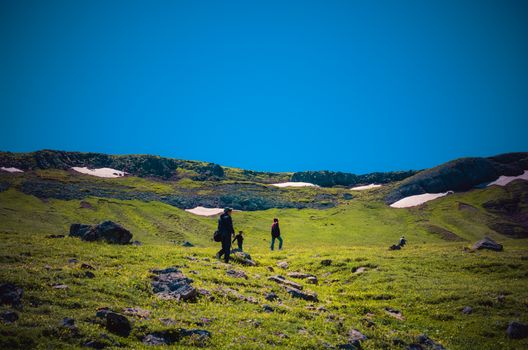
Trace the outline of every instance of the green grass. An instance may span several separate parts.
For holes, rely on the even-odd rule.
[[[404,349],[397,339],[408,345],[422,332],[449,349],[519,349],[528,347],[528,340],[510,340],[504,334],[509,320],[527,321],[528,241],[507,238],[489,231],[486,222],[494,217],[482,209],[482,202],[508,194],[503,189],[493,188],[448,196],[421,207],[410,209],[392,209],[381,202],[385,189],[353,194],[356,198],[326,210],[273,209],[262,211],[233,213],[235,228],[246,231],[245,248],[259,264],[255,267],[228,266],[214,259],[218,244],[210,241],[217,219],[199,217],[158,202],[123,201],[115,199],[88,198],[91,209],[80,208],[80,201],[42,200],[11,189],[0,193],[0,239],[2,243],[0,280],[14,283],[24,287],[23,309],[19,311],[20,319],[13,324],[0,324],[0,348],[78,348],[84,340],[97,339],[102,332],[122,346],[137,349],[144,347],[138,339],[150,331],[168,329],[159,319],[170,318],[176,322],[173,327],[208,329],[213,336],[205,346],[212,349],[264,349],[276,347],[295,349],[316,349],[346,343],[348,331],[356,328],[369,338],[361,343],[364,349]],[[215,301],[203,298],[192,304],[160,300],[151,293],[149,269],[178,265],[197,287],[212,291]],[[83,242],[74,238],[48,239],[47,234],[67,234],[71,222],[96,223],[107,219],[117,221],[131,230],[143,246],[121,246]],[[97,308],[105,306],[120,312],[124,307],[139,307],[152,311],[149,320],[134,319],[134,331],[127,339],[114,335],[92,322]],[[289,271],[309,272],[320,278],[317,286],[298,280],[306,289],[317,293],[320,301],[315,303],[291,298],[284,289],[266,278],[275,274],[285,274]],[[467,252],[462,248],[486,234],[491,234],[506,246],[504,252]],[[269,252],[269,230],[273,217],[280,217],[284,241],[284,251]],[[447,242],[427,231],[424,224],[434,224],[454,232],[468,242]],[[57,329],[57,325],[63,317],[74,317],[81,333],[79,339]],[[229,287],[258,300],[258,305],[228,298],[218,290]],[[341,195],[344,189],[303,189],[291,195],[299,197],[332,191]],[[399,252],[386,250],[404,233],[410,244]],[[94,265],[96,278],[88,279],[80,268],[81,262]],[[245,280],[226,276],[226,269],[244,270],[249,277]],[[393,318],[385,311],[386,307],[401,310],[404,320]],[[282,301],[269,302],[264,299],[265,293],[274,291]],[[196,348],[190,339],[186,339],[172,348]],[[458,201],[472,205],[477,210],[469,212],[458,209]],[[134,186],[159,186],[146,180],[134,180]],[[287,261],[290,267],[285,271],[277,267],[278,261]],[[58,290],[51,287],[55,283],[67,284],[69,289]],[[460,311],[465,306],[473,307],[473,313],[467,316]],[[271,305],[275,311],[269,314],[263,311],[263,304]],[[179,244],[189,240],[197,247],[185,248]],[[322,259],[332,259],[330,266],[321,265]],[[365,272],[353,273],[359,267],[367,267]],[[68,263],[74,257],[78,263]]]

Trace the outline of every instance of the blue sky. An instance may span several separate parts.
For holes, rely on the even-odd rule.
[[[0,2],[0,150],[31,151],[45,148],[122,154],[137,153],[210,161],[226,165],[258,170],[285,171],[330,169],[357,173],[425,168],[462,156],[484,156],[513,151],[528,151],[528,1],[513,1],[195,1],[23,1],[7,0]]]

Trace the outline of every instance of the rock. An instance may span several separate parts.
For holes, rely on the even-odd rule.
[[[463,308],[462,313],[465,314],[471,314],[473,311],[472,307],[468,306],[467,306]]]
[[[368,269],[366,267],[360,266],[361,267],[356,267],[352,268],[352,273],[359,274],[364,272]]]
[[[278,299],[278,295],[276,293],[270,292],[272,293],[268,293],[265,295],[265,299],[269,301],[273,301]]]
[[[250,254],[244,252],[239,249],[233,249],[231,252],[231,259],[234,261],[243,265],[250,266],[257,266],[256,262],[252,260]]]
[[[54,239],[59,238],[63,238],[66,236],[62,235],[58,235],[52,234],[53,235],[49,235],[45,236],[45,238]]]
[[[269,305],[265,304],[264,306],[263,304],[263,311],[266,312],[270,313],[274,311],[273,307],[272,307]]]
[[[107,315],[109,312],[113,312],[110,308],[106,307],[102,307],[102,308],[97,309],[96,314],[96,318],[101,318],[106,319]]]
[[[345,344],[339,344],[337,347],[337,349],[344,350],[359,350],[359,347],[358,347],[353,344],[347,343]]]
[[[309,301],[313,301],[317,302],[318,300],[317,295],[316,293],[304,292],[294,288],[287,287],[287,291],[292,297],[296,298],[300,298]]]
[[[269,272],[274,272],[274,268],[270,266],[267,267],[267,268]]]
[[[296,289],[301,290],[303,289],[303,286],[297,283],[286,279],[282,276],[278,275],[274,276],[272,276],[268,277],[268,280],[270,280],[280,284],[292,287]]]
[[[185,247],[193,247],[195,246],[191,243],[187,241],[186,240],[183,244],[182,242],[182,246]]]
[[[83,209],[93,209],[93,207],[89,202],[85,201],[81,201],[80,203],[80,207],[78,208]]]
[[[289,277],[301,279],[306,279],[307,282],[313,284],[318,284],[318,280],[316,276],[310,274],[298,272],[291,272],[287,274]]]
[[[103,349],[109,344],[107,344],[104,342],[96,340],[90,340],[85,342],[81,345],[84,347],[87,347],[95,349]]]
[[[126,244],[130,242],[132,235],[129,231],[118,224],[111,221],[105,221],[97,225],[72,224],[70,228],[70,236],[74,237],[78,237],[85,241],[92,241],[103,240],[109,243],[116,244]]]
[[[21,299],[23,295],[23,290],[22,288],[10,283],[2,283],[0,286],[0,304],[5,305],[20,306],[21,303]]]
[[[136,307],[132,307],[134,308],[127,308],[123,309],[123,314],[128,316],[132,316],[144,319],[148,319],[150,316],[150,311]]]
[[[393,309],[389,307],[386,307],[385,310],[386,313],[392,317],[393,317],[399,320],[405,320],[405,319],[402,314],[401,311]]]
[[[73,264],[79,263],[77,262],[79,261],[75,258],[70,258],[69,260],[68,258],[68,263]]]
[[[362,341],[367,339],[367,337],[359,331],[356,329],[351,329],[348,334],[349,340],[350,342],[355,343],[357,342],[358,344]]]
[[[408,350],[425,350],[423,346],[419,344],[413,343],[412,344],[408,344],[410,345],[405,349]]]
[[[130,243],[130,244],[134,246],[142,246],[142,243],[140,241],[136,240],[135,240]]]
[[[84,274],[86,278],[95,278],[95,274],[93,272],[89,271],[85,271],[85,274]]]
[[[475,243],[472,247],[473,251],[474,250],[486,249],[496,251],[500,251],[504,250],[502,245],[497,243],[489,237],[484,237],[483,239]]]
[[[425,345],[433,350],[447,350],[440,344],[435,342],[425,335],[423,334],[417,337],[417,343],[423,345]]]
[[[106,315],[106,328],[108,331],[120,336],[127,337],[130,333],[132,328],[128,318],[120,314],[113,312],[108,312]]]
[[[54,289],[59,289],[64,290],[70,288],[67,285],[63,284],[53,284],[52,287]]]
[[[67,317],[63,319],[59,322],[59,327],[65,328],[69,328],[71,329],[76,328],[75,324],[75,320],[73,318]]]
[[[5,323],[12,323],[18,320],[19,318],[18,313],[17,313],[13,311],[5,311],[0,313],[0,319]]]
[[[155,274],[152,278],[151,284],[153,288],[153,292],[159,297],[165,299],[171,300],[170,299],[186,301],[195,301],[198,293],[196,289],[191,286],[192,280],[184,276],[182,272],[174,266],[163,270],[157,270],[151,271]]]
[[[199,342],[204,342],[211,338],[211,334],[209,331],[198,329],[187,330],[185,329],[176,329],[172,330],[169,330],[154,332],[147,335],[142,339],[142,342],[147,345],[171,345],[175,343],[180,341],[183,337],[187,337],[192,336],[196,337]]]
[[[231,288],[222,287],[218,289],[217,289],[219,293],[232,300],[238,300],[248,302],[254,304],[258,304],[258,303],[257,299],[251,296],[245,296],[240,293],[237,291]]]
[[[214,301],[215,299],[211,292],[205,289],[198,289],[197,291],[199,296],[205,297],[209,299],[210,301]]]
[[[282,262],[277,262],[277,266],[283,269],[288,269],[289,265],[286,261],[280,261]]]
[[[522,339],[528,337],[528,325],[514,321],[509,323],[508,327],[506,332],[508,337],[514,339]]]
[[[244,271],[228,270],[227,269],[226,273],[228,276],[236,278],[241,278],[248,279],[248,277]]]
[[[330,266],[332,264],[332,260],[330,259],[325,259],[320,262],[322,266]]]
[[[84,263],[82,263],[80,267],[82,269],[90,270],[94,270],[96,269],[92,266],[88,264]]]

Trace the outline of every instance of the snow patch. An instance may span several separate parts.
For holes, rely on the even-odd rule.
[[[209,208],[198,206],[192,209],[185,209],[185,211],[196,215],[205,216],[214,216],[223,213],[224,209],[220,208]]]
[[[441,193],[428,193],[406,197],[390,205],[390,207],[397,208],[405,208],[417,206],[429,201],[454,193],[452,191]]]
[[[116,178],[125,176],[127,173],[125,172],[110,168],[104,168],[90,169],[87,167],[72,167],[73,170],[77,172],[93,176],[105,178]]]
[[[13,167],[0,167],[0,170],[12,173],[23,173],[24,171],[20,169]]]
[[[497,185],[500,186],[504,186],[513,181],[519,179],[528,181],[528,170],[525,170],[524,173],[518,176],[501,176],[496,180],[488,184],[487,186]]]
[[[274,186],[283,188],[286,187],[318,187],[320,186],[311,183],[301,182],[287,182],[283,183],[271,184]]]
[[[375,188],[378,188],[382,186],[381,184],[368,184],[370,185],[358,186],[355,187],[349,189],[351,190],[358,191],[367,190]]]

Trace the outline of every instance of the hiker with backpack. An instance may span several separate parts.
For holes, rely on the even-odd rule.
[[[229,260],[231,248],[231,238],[234,233],[234,230],[231,216],[232,212],[232,208],[225,208],[223,213],[220,217],[218,221],[218,234],[215,231],[215,236],[219,235],[219,238],[222,244],[222,248],[217,254],[216,256],[219,260],[223,255],[225,263],[229,263]]]
[[[275,241],[276,238],[279,242],[279,250],[282,250],[283,239],[281,238],[280,233],[279,221],[278,218],[273,218],[273,223],[271,229],[271,234],[272,238],[271,243],[271,251],[275,250],[274,249],[274,245]]]

